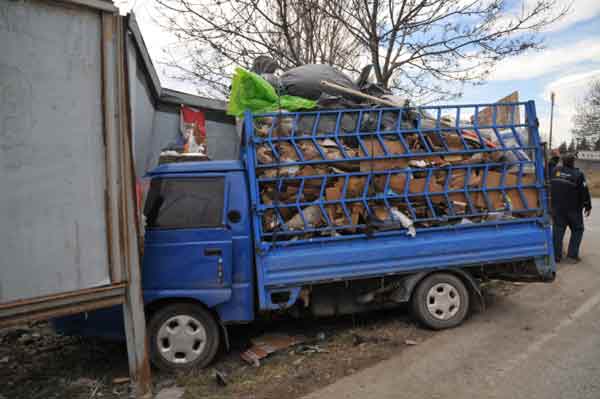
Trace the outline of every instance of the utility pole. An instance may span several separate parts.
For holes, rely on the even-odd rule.
[[[550,120],[549,139],[549,149],[552,150],[552,142],[553,122],[553,115],[555,100],[555,92],[551,92],[551,107]]]

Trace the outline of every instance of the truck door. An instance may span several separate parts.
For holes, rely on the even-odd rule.
[[[226,225],[224,212],[226,200],[226,175],[212,175],[204,177],[166,177],[154,178],[151,183],[144,211],[147,226],[144,248],[143,277],[144,290],[199,290],[231,288],[232,252],[232,233]]]

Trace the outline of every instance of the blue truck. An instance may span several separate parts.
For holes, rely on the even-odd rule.
[[[544,149],[539,136],[534,102],[530,102],[401,108],[340,109],[244,115],[241,160],[173,163],[162,164],[148,174],[150,185],[144,208],[146,223],[143,254],[143,288],[153,365],[167,369],[205,366],[212,361],[221,345],[228,345],[227,325],[252,322],[266,312],[290,312],[325,317],[362,312],[410,303],[416,319],[431,329],[457,327],[482,298],[480,282],[490,279],[548,283],[554,279],[555,269],[544,173]],[[122,320],[116,308],[55,320],[56,327],[65,333],[117,337],[122,336]],[[490,116],[487,122],[478,118],[485,108]]]

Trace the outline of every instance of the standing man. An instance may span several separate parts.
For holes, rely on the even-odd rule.
[[[583,235],[584,227],[582,211],[584,210],[587,218],[591,213],[591,203],[590,194],[586,183],[584,174],[574,166],[575,154],[567,154],[562,157],[562,166],[553,167],[551,178],[551,195],[554,224],[553,231],[553,237],[556,262],[560,262],[562,258],[563,238],[568,225],[571,233],[567,255],[565,263],[574,264],[580,262],[579,249]]]
[[[557,167],[560,160],[560,153],[558,149],[553,149],[551,152],[551,158],[548,163],[548,171],[549,171],[548,175],[550,179],[551,179],[554,173],[553,173],[556,168]]]

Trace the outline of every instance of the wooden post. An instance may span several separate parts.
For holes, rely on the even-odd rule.
[[[141,253],[139,240],[140,236],[138,218],[135,185],[135,176],[133,160],[130,95],[128,80],[128,68],[125,42],[126,38],[126,30],[124,26],[124,18],[117,17],[117,67],[118,97],[120,133],[120,150],[121,190],[120,213],[122,218],[119,224],[121,238],[121,249],[124,260],[124,273],[128,284],[123,309],[130,375],[135,384],[137,399],[148,399],[152,398],[150,365],[148,355],[148,345],[146,333],[146,325],[142,292],[140,263]]]
[[[550,120],[549,139],[549,148],[551,152],[553,148],[552,146],[552,142],[553,124],[553,115],[555,99],[555,92],[551,92],[551,107]]]

